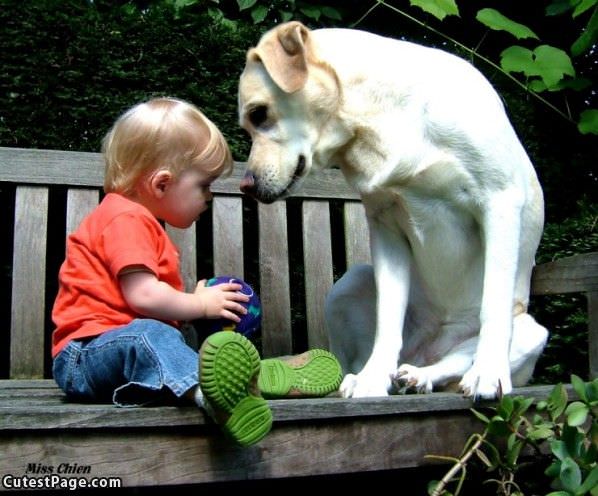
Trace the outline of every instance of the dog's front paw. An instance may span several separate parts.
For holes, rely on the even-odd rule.
[[[512,386],[510,372],[507,370],[501,373],[495,370],[489,370],[488,367],[479,367],[474,364],[464,375],[459,385],[464,395],[476,399],[494,399],[499,397],[512,391]]]
[[[352,374],[347,374],[343,380],[339,389],[343,397],[347,398],[352,397],[366,397],[387,396],[390,385],[390,376],[385,381],[383,377],[376,377],[372,376],[362,373],[356,375]]]
[[[418,367],[403,363],[392,377],[392,381],[399,392],[406,391],[414,391],[418,393],[431,393],[433,389],[433,384],[432,379],[427,372],[426,367]]]

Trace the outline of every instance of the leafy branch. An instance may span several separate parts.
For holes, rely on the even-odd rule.
[[[527,458],[537,463],[548,458],[549,465],[545,472],[553,489],[547,496],[598,496],[598,379],[585,383],[577,376],[571,375],[571,384],[577,396],[575,401],[569,401],[567,390],[561,383],[555,386],[546,400],[535,403],[535,414],[530,410],[536,401],[532,398],[503,396],[496,407],[490,408],[491,416],[472,409],[473,414],[485,425],[484,431],[470,436],[459,458],[429,456],[436,459],[453,461],[453,465],[440,481],[431,481],[428,487],[428,494],[432,496],[455,496],[461,493],[467,473],[467,464],[478,459],[489,473],[496,473],[497,477],[485,481],[497,485],[497,494],[505,496],[524,496],[524,483],[515,481],[523,465],[521,460]],[[456,486],[454,490],[449,489],[452,484]]]

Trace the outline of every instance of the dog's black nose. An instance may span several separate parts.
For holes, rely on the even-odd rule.
[[[244,193],[249,195],[254,196],[256,192],[256,180],[255,176],[251,171],[247,171],[240,184],[240,190]]]

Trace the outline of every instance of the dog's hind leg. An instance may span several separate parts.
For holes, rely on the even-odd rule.
[[[356,374],[361,371],[372,351],[376,326],[376,292],[373,267],[369,265],[355,265],[348,270],[334,285],[327,296],[325,304],[325,314],[330,343],[330,350],[338,359],[343,369],[343,374]]]
[[[393,381],[399,391],[403,388],[412,389],[423,393],[441,389],[445,386],[459,380],[464,373],[470,368],[477,348],[479,337],[475,336],[464,341],[452,349],[445,357],[430,365],[418,367],[408,364],[401,364],[398,369]],[[524,386],[531,379],[536,362],[543,350],[548,336],[548,331],[540,325],[527,313],[516,315],[513,321],[513,333],[509,351],[509,359],[512,385],[516,387]]]

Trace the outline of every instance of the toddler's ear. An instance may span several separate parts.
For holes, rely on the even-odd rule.
[[[152,174],[150,178],[150,186],[152,191],[154,195],[159,198],[163,196],[173,179],[172,174],[169,170],[161,169]]]

